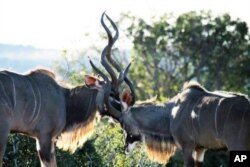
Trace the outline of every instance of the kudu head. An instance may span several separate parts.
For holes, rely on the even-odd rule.
[[[170,131],[170,114],[172,109],[174,105],[174,102],[169,102],[165,104],[145,103],[137,105],[132,106],[131,101],[132,97],[129,91],[124,91],[121,96],[122,104],[123,105],[122,109],[122,115],[119,120],[121,125],[124,130],[125,138],[125,144],[124,148],[126,153],[130,153],[133,149],[137,143],[141,143],[145,146],[145,150],[149,158],[154,161],[161,163],[166,163],[169,159],[175,152],[175,147],[174,143],[173,138]]]
[[[135,147],[137,143],[142,142],[142,134],[140,133],[140,129],[137,127],[139,126],[138,123],[134,117],[131,108],[133,105],[132,100],[133,102],[131,94],[129,90],[125,90],[122,94],[121,96],[122,110],[122,115],[119,120],[120,123],[124,131],[124,150],[126,154],[129,154]],[[132,110],[134,109],[133,107]]]
[[[123,82],[124,81],[129,87],[131,91],[131,92],[130,96],[133,97],[131,103],[134,103],[135,99],[134,86],[133,88],[132,82],[128,79],[127,74],[131,63],[129,63],[127,67],[123,70],[120,66],[111,56],[112,47],[118,38],[119,36],[119,32],[117,27],[110,17],[104,12],[102,15],[101,19],[101,23],[105,30],[107,34],[108,38],[108,43],[103,50],[101,56],[101,63],[102,65],[109,74],[110,75],[110,79],[99,69],[95,66],[91,60],[90,59],[90,63],[92,67],[103,79],[103,81],[101,81],[97,78],[92,76],[86,75],[85,77],[85,81],[86,85],[90,88],[98,89],[99,91],[99,96],[97,96],[97,101],[102,101],[98,107],[99,110],[102,115],[107,115],[112,117],[118,121],[121,116],[121,108],[122,106],[120,101],[119,92],[119,88]],[[110,31],[104,21],[104,17],[105,15],[107,19],[111,24],[111,25],[115,31],[115,33],[114,38],[112,35]],[[119,74],[117,77],[116,73],[113,68],[115,68]]]

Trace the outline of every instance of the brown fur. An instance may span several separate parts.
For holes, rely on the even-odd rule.
[[[74,153],[75,152],[77,148],[82,147],[83,145],[89,137],[93,134],[95,127],[98,114],[95,117],[88,121],[80,124],[74,124],[74,125],[70,127],[57,138],[56,142],[56,146],[61,149],[65,151],[69,151],[72,153]]]
[[[138,101],[137,100],[136,105],[140,106],[153,105],[157,104],[156,99],[157,101],[157,95],[149,99],[142,101]]]
[[[169,142],[162,139],[162,140],[157,139],[156,141],[153,137],[145,137],[144,141],[145,145],[145,150],[148,156],[151,160],[159,163],[164,164],[168,163],[169,159],[174,155],[176,150],[176,146],[173,144]]]
[[[194,88],[205,91],[207,90],[197,82],[195,81],[188,81],[190,82],[185,82],[183,86],[182,90],[185,90],[190,88]]]
[[[47,75],[54,79],[56,78],[55,74],[51,71],[47,69],[43,68],[38,68],[40,69],[35,69],[31,71],[30,70],[30,74],[35,74],[39,73]]]
[[[197,89],[199,90],[208,92],[204,87],[197,82],[195,81],[188,81],[190,82],[185,82],[183,86],[182,90],[185,90],[191,88]],[[247,100],[248,98],[248,96],[247,95],[235,92],[221,91],[214,91],[209,93],[212,93],[224,96],[241,96],[246,98]]]
[[[85,80],[85,84],[89,86],[94,86],[95,85],[97,80],[98,80],[95,76],[87,75],[86,74],[84,78]]]
[[[127,90],[123,91],[121,98],[123,102],[124,102],[129,106],[131,106],[132,102],[132,98],[131,93],[130,91],[126,89]]]

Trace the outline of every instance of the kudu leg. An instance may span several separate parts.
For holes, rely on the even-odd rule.
[[[195,163],[192,153],[193,153],[193,149],[189,148],[185,149],[185,147],[183,150],[184,164],[185,167],[195,167]]]
[[[2,167],[3,163],[3,158],[6,148],[7,141],[8,139],[8,135],[10,132],[9,123],[5,120],[7,119],[0,119],[0,167]]]
[[[47,138],[43,137],[39,139],[37,139],[36,146],[37,144],[37,149],[39,156],[41,167],[55,167],[57,166],[56,162],[55,151],[54,144],[51,140],[51,138]]]

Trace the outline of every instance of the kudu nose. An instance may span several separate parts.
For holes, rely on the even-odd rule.
[[[129,151],[128,148],[125,148],[125,154],[128,155],[129,155]]]
[[[128,155],[129,153],[128,144],[125,144],[124,149],[125,154]]]

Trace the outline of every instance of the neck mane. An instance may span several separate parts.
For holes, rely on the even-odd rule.
[[[174,104],[173,102],[170,102],[165,104],[159,105],[151,105],[138,107],[137,110],[131,111],[132,112],[136,111],[135,112],[134,118],[137,120],[141,135],[142,135],[142,139],[143,143],[145,146],[145,150],[149,158],[154,161],[164,164],[168,162],[171,157],[175,154],[176,146],[175,146],[173,138],[170,132],[170,116],[171,110]],[[140,116],[143,114],[143,117]]]
[[[145,150],[148,156],[151,160],[162,164],[166,164],[169,160],[175,153],[176,149],[176,147],[174,143],[173,137],[170,135],[169,136],[161,134],[153,133],[149,133],[147,132],[142,134],[142,140],[145,146]]]
[[[247,99],[248,99],[247,95],[235,92],[221,91],[209,91],[207,90],[201,85],[197,82],[195,81],[192,81],[184,83],[183,88],[183,90],[190,89],[194,89],[202,91],[215,96],[226,97],[226,98],[235,97],[243,97]]]
[[[75,152],[77,148],[81,147],[85,142],[92,134],[94,131],[95,126],[96,122],[97,112],[97,106],[96,101],[97,91],[92,89],[88,89],[87,87],[83,86],[79,86],[68,91],[67,93],[66,120],[66,124],[64,129],[60,136],[58,138],[56,142],[56,146],[66,151],[70,151],[71,153]]]

